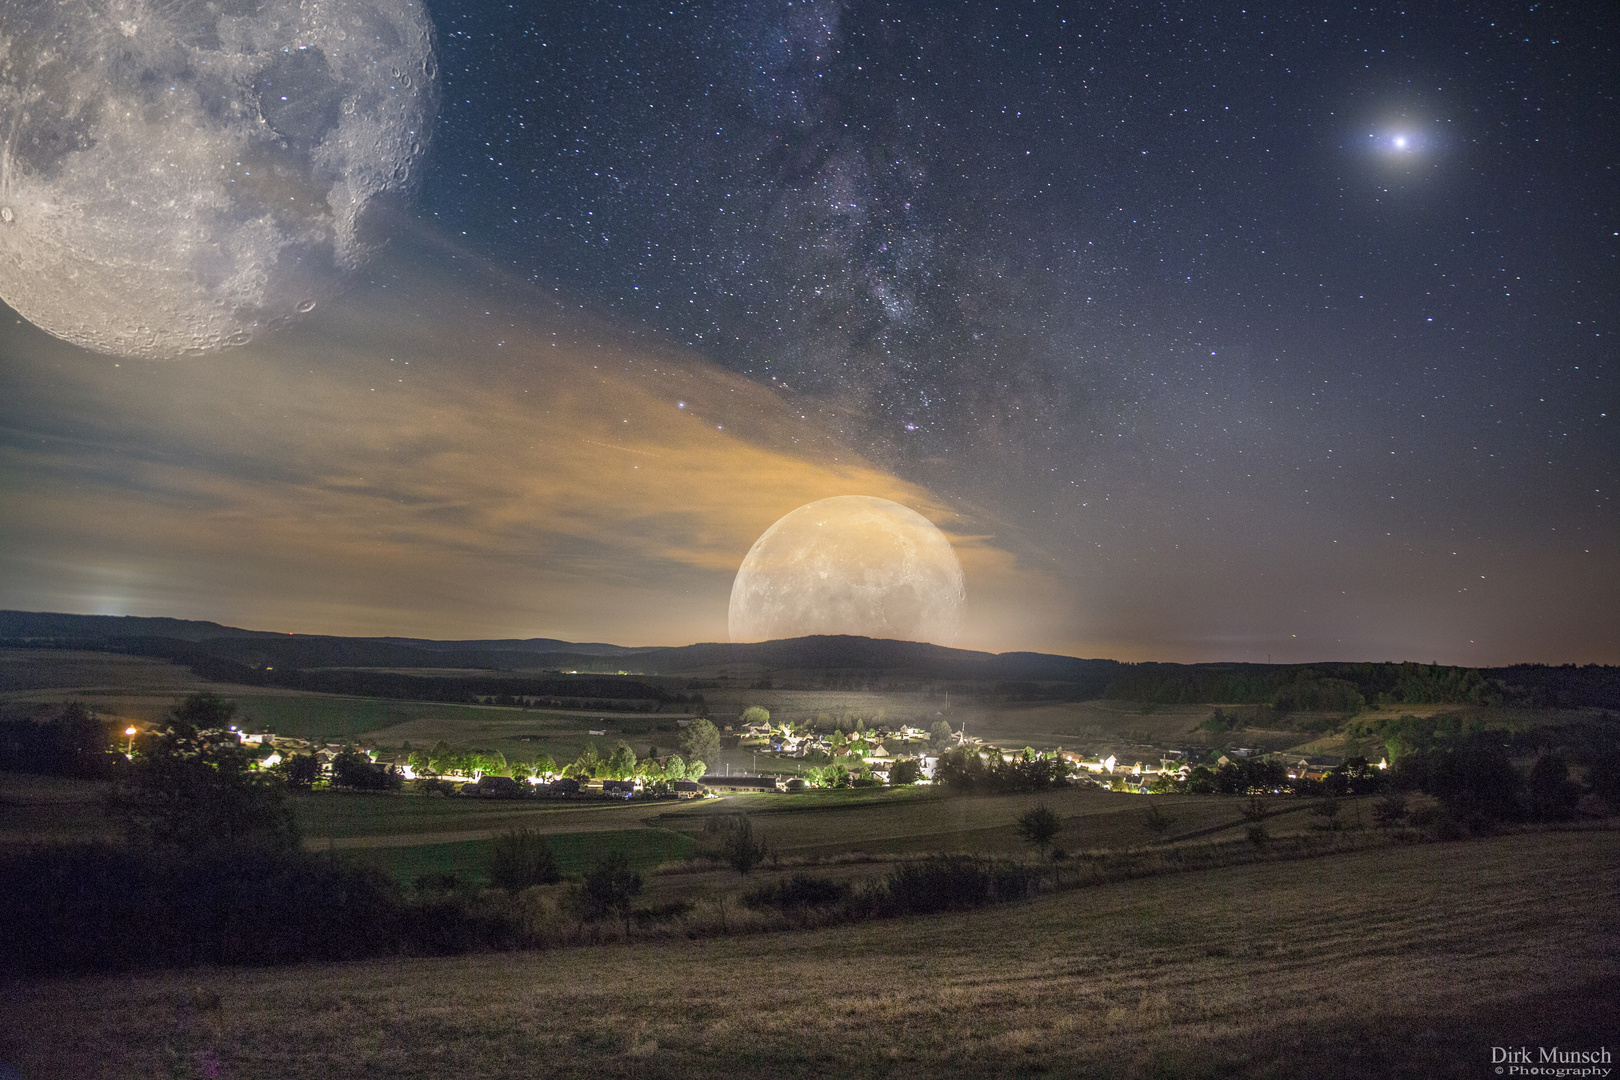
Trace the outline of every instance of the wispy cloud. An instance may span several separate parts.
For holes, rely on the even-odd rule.
[[[5,606],[177,614],[313,633],[528,634],[654,643],[722,638],[731,576],[751,544],[776,518],[804,503],[834,495],[865,494],[903,501],[955,533],[972,590],[1031,580],[992,538],[970,534],[948,501],[886,472],[838,441],[839,419],[636,334],[591,322],[532,291],[476,282],[429,260],[398,260],[376,288],[357,293],[296,333],[223,358],[156,365],[113,362],[60,347],[21,327],[10,330],[12,404],[0,411],[0,522]],[[962,643],[991,646],[992,625],[1017,620],[984,618]]]

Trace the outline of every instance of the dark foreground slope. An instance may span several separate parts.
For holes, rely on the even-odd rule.
[[[1147,879],[1065,893],[1013,908],[786,934],[458,958],[10,983],[0,987],[0,1054],[27,1077],[181,1075],[282,1078],[582,1075],[635,1078],[831,1076],[1491,1077],[1492,1046],[1595,1048],[1620,1030],[1620,832],[1526,834]]]

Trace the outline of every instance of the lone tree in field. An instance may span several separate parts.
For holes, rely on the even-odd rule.
[[[762,838],[756,836],[750,820],[746,814],[738,814],[730,820],[720,851],[728,863],[741,874],[745,876],[766,857],[766,848]]]
[[[762,706],[754,705],[743,710],[740,717],[741,723],[745,725],[766,724],[770,723],[770,712]]]
[[[1041,803],[1024,813],[1017,822],[1017,830],[1023,839],[1037,848],[1044,859],[1054,844],[1055,839],[1061,828],[1061,819],[1046,803]]]
[[[1165,834],[1175,821],[1173,817],[1163,814],[1157,802],[1153,802],[1144,816],[1142,823],[1146,829],[1162,840]]]
[[[1261,796],[1251,796],[1242,811],[1246,820],[1250,822],[1247,831],[1247,837],[1256,848],[1263,848],[1271,838],[1264,822],[1273,814],[1270,806]]]

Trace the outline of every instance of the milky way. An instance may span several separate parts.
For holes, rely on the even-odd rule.
[[[448,58],[444,153],[425,217],[478,237],[533,280],[620,312],[756,378],[839,406],[848,436],[898,470],[978,507],[1085,579],[1081,591],[1115,614],[1079,624],[1100,637],[1138,596],[1218,652],[1310,637],[1315,648],[1520,648],[1527,616],[1568,646],[1598,633],[1610,655],[1620,642],[1613,619],[1575,631],[1560,582],[1584,575],[1583,591],[1616,597],[1614,332],[1616,328],[1615,19],[1600,9],[1444,14],[1244,10],[1240,5],[956,7],[850,3],[556,9],[513,22],[505,8],[450,3],[437,8]],[[1151,583],[1171,577],[1194,589],[1178,615]],[[1379,611],[1410,624],[1414,588],[1425,610],[1414,634],[1376,626]],[[1210,581],[1247,581],[1234,596]]]

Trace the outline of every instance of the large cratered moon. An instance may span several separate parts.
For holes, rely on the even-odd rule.
[[[113,355],[154,359],[205,354],[247,342],[309,313],[370,259],[382,242],[380,223],[411,191],[436,103],[431,25],[415,0],[0,0],[0,297],[40,328],[77,345]]]
[[[957,634],[965,594],[963,572],[951,544],[939,529],[913,510],[889,500],[863,496],[839,496],[807,504],[782,517],[755,542],[736,575],[730,597],[729,631],[732,641],[758,641],[819,634],[842,634],[948,644]]]

